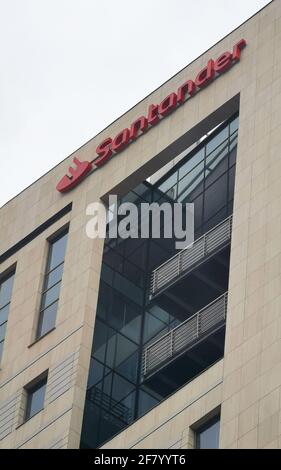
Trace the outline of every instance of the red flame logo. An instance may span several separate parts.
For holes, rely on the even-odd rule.
[[[76,166],[74,169],[71,165],[68,170],[71,176],[67,175],[69,174],[64,175],[57,185],[56,189],[60,192],[62,193],[67,191],[71,189],[77,185],[91,170],[92,168],[92,163],[87,161],[85,161],[81,162],[77,157],[74,157],[73,162]]]

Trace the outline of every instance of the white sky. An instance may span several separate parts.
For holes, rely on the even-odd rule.
[[[1,164],[0,189],[0,206],[6,202],[62,160],[174,74],[268,3],[268,0],[101,0],[0,0],[0,160]]]

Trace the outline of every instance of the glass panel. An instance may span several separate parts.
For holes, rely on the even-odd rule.
[[[167,324],[165,323],[164,323],[153,315],[152,315],[148,312],[147,311],[145,315],[144,336],[144,342],[148,341],[156,335],[158,333],[162,331],[164,335],[168,330]]]
[[[130,381],[134,383],[136,383],[137,379],[138,365],[138,351],[136,351],[136,352],[129,357],[129,358],[124,361],[118,366],[117,365],[116,371]]]
[[[7,279],[1,283],[0,288],[0,308],[4,307],[4,306],[10,302],[12,293],[13,284],[14,278],[14,274]]]
[[[0,344],[0,360],[1,362],[3,351],[4,342],[3,340]]]
[[[95,448],[99,445],[98,439],[98,435],[99,427],[98,425],[99,421],[100,407],[94,404],[87,398],[85,402],[85,407],[84,411],[83,424],[80,448],[84,449]]]
[[[141,312],[140,308],[135,304],[131,303],[124,298],[115,294],[113,300],[113,311],[108,320],[111,326],[117,330],[121,332],[126,336],[138,343],[140,334]]]
[[[193,157],[188,160],[180,167],[179,172],[179,179],[180,179],[192,170],[194,170],[197,164],[198,165],[204,158],[204,148],[203,148],[198,152],[193,156]]]
[[[100,446],[103,443],[118,433],[124,428],[127,423],[124,423],[124,421],[109,413],[107,411],[101,410],[100,415],[99,429],[99,433],[98,442],[96,447]]]
[[[205,428],[197,433],[197,447],[201,449],[218,449],[219,447],[219,438],[220,424],[220,420],[217,420],[217,421]]]
[[[138,302],[136,303],[141,304],[143,299],[143,290],[138,287],[123,276],[122,277],[119,273],[115,273],[114,284],[115,289],[119,291],[121,293],[128,297],[133,301]]]
[[[27,405],[26,414],[26,420],[29,419],[43,409],[44,405],[45,392],[46,386],[46,379],[43,379],[45,380],[41,382],[33,388],[29,390],[28,391]]]
[[[121,328],[120,332],[134,341],[138,343],[140,338],[141,326],[141,317],[138,313],[137,309],[135,309],[131,306],[127,306],[126,311],[126,319],[127,323]]]
[[[213,183],[217,178],[227,171],[228,167],[228,158],[226,158],[228,155],[228,142],[223,144],[217,148],[214,152],[207,157],[206,162],[206,171],[205,175],[206,179],[205,185],[206,187]]]
[[[232,167],[236,162],[237,149],[237,145],[235,142],[235,144],[231,150],[230,152],[229,159],[229,167]]]
[[[148,188],[146,184],[142,183],[135,188],[134,187],[134,192],[138,195],[144,199],[149,202],[151,201],[151,192],[150,188]]]
[[[121,272],[122,270],[123,263],[123,259],[121,255],[116,252],[116,251],[112,249],[108,249],[108,251],[104,254],[103,261],[104,262],[114,270]]]
[[[165,193],[177,183],[177,170],[176,172],[172,174],[169,178],[162,183],[159,187],[160,190]]]
[[[102,362],[104,362],[107,337],[107,326],[103,323],[97,319],[96,318],[95,324],[92,354],[98,359]]]
[[[144,390],[140,389],[139,394],[138,413],[138,417],[142,416],[152,408],[158,404],[160,400],[159,400],[146,392]]]
[[[227,127],[221,130],[206,146],[206,151],[207,155],[210,153],[217,147],[225,140],[228,138],[228,125]]]
[[[124,257],[128,258],[133,262],[135,262],[135,258],[136,256],[139,261],[139,258],[145,258],[146,250],[146,244],[144,240],[140,238],[130,238],[126,240]]]
[[[44,293],[42,297],[41,310],[45,309],[47,307],[59,298],[59,294],[61,285],[61,282],[60,282],[57,284],[46,292],[47,293]]]
[[[49,256],[49,260],[47,270],[48,272],[63,262],[65,257],[66,245],[67,243],[68,233],[66,233],[60,238],[52,243],[51,241]]]
[[[108,318],[111,318],[112,315],[110,314],[111,298],[112,290],[107,284],[102,281],[100,281],[99,293],[97,311],[97,315],[101,318],[106,319],[108,315]]]
[[[228,175],[229,179],[228,197],[229,201],[231,199],[233,199],[234,191],[235,175],[235,171],[236,167],[234,165],[229,171]]]
[[[58,302],[56,302],[50,306],[40,313],[39,323],[37,336],[38,338],[45,334],[53,328],[55,327],[56,317],[58,305]]]
[[[7,323],[7,322],[3,324],[0,327],[0,342],[4,340],[6,331]]]
[[[107,326],[108,337],[107,341],[106,360],[106,365],[111,368],[115,368],[114,367],[116,352],[117,333],[112,329],[108,327]]]
[[[178,186],[177,184],[175,185],[166,192],[166,194],[170,199],[175,200],[177,198]],[[159,205],[160,204],[166,201],[161,200],[163,201],[159,201]]]
[[[101,381],[103,378],[104,365],[102,364],[98,361],[91,357],[89,372],[89,374],[87,388],[88,389],[92,387]]]
[[[133,413],[135,404],[135,398],[136,394],[134,390],[133,392],[128,395],[128,396],[118,403],[112,407],[112,413],[117,416],[119,417],[128,424],[132,421],[133,417]]]
[[[163,322],[168,324],[170,320],[170,314],[158,304],[154,304],[156,305],[152,305],[149,310],[154,316]],[[162,304],[160,305],[167,305],[167,303],[166,299],[159,299],[158,302]]]
[[[187,198],[197,187],[199,192],[202,192],[203,188],[201,184],[204,178],[204,162],[202,162],[182,179],[179,183],[178,186],[179,194],[181,194],[184,190],[184,195],[185,196],[181,195],[181,199],[182,197]]]
[[[120,365],[130,356],[136,351],[138,347],[136,344],[119,334],[117,334],[117,344],[115,360],[115,367],[117,367]]]
[[[144,239],[138,238],[140,239],[128,239],[127,243],[126,244],[130,245],[130,248],[126,248],[125,256],[133,263],[141,269],[145,270],[146,268],[147,252],[147,241],[142,240]],[[130,240],[132,241],[131,245],[129,241]],[[141,242],[141,246],[140,244],[139,242]]]
[[[8,317],[9,309],[9,305],[11,304],[8,304],[8,305],[1,309],[0,312],[0,325],[7,321]]]
[[[163,262],[169,258],[169,253],[165,250],[160,247],[159,243],[153,242],[155,241],[150,240],[150,244],[149,255],[147,270],[149,271],[160,264],[162,262]]]
[[[233,202],[234,202],[232,198],[228,203],[227,214],[229,215],[233,214]]]
[[[211,186],[205,191],[204,210],[204,220],[208,220],[219,211],[222,207],[226,205],[227,201],[227,174],[225,174]]]
[[[102,265],[101,274],[101,279],[109,285],[111,285],[113,284],[114,272],[110,267],[105,264]]]
[[[231,134],[237,130],[238,130],[239,122],[239,115],[237,118],[233,120],[230,124],[230,134]]]
[[[121,199],[121,203],[128,202],[135,204],[137,204],[141,201],[143,202],[139,195],[134,192],[135,191],[130,191],[125,197]]]
[[[142,270],[138,269],[138,267],[128,261],[125,261],[123,267],[123,275],[125,276],[131,281],[135,284],[140,287],[144,287],[144,273]]]
[[[112,385],[113,373],[111,372],[104,377],[103,386],[103,393],[104,397],[103,400],[107,399],[107,403],[111,402],[110,401]]]
[[[112,402],[114,403],[119,402],[126,397],[129,393],[133,391],[134,387],[134,385],[123,378],[116,374],[113,374],[112,393]]]
[[[50,274],[46,276],[44,287],[44,291],[49,289],[50,288],[54,285],[58,283],[62,278],[63,271],[64,267],[64,263],[49,273]]]
[[[231,150],[237,146],[238,140],[238,134],[236,131],[233,135],[233,137],[232,135],[229,142],[230,144],[230,150]]]
[[[203,194],[202,194],[194,200],[192,201],[194,204],[194,226],[195,232],[197,235],[199,231],[200,234],[200,228],[202,224],[203,210]]]
[[[229,215],[227,209],[227,205],[226,205],[214,215],[211,218],[204,222],[204,232],[206,232],[210,230],[222,221]]]

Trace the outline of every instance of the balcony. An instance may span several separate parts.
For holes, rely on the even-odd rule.
[[[94,386],[87,390],[86,397],[88,401],[97,406],[103,409],[107,414],[113,418],[120,420],[127,424],[132,420],[132,416],[130,408],[119,402],[114,399],[105,393],[104,393],[97,387]]]
[[[224,248],[230,243],[232,227],[232,215],[231,215],[195,241],[192,246],[184,249],[168,260],[159,266],[152,272],[150,288],[150,299],[158,295],[176,282],[197,266],[204,262],[209,258],[213,256]]]
[[[227,308],[227,300],[228,292],[225,293],[194,314],[182,323],[154,342],[146,347],[143,353],[142,364],[142,375],[145,379],[157,372],[177,357],[180,356],[188,350],[195,346],[200,342],[219,331],[225,324]]]

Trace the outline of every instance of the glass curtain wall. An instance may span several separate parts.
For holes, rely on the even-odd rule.
[[[125,240],[107,238],[105,242],[98,303],[84,414],[81,442],[81,448],[97,448],[160,402],[165,396],[150,389],[143,380],[141,372],[141,362],[143,347],[184,320],[185,310],[180,304],[176,306],[174,301],[160,298],[149,301],[148,290],[151,270],[175,253],[175,239],[151,239],[129,238]],[[185,157],[166,175],[154,186],[146,182],[138,186],[119,202],[135,202],[135,203],[159,201],[195,202],[195,220],[196,238],[232,213],[238,126],[238,117],[234,116],[229,122],[225,123],[195,149]]]

